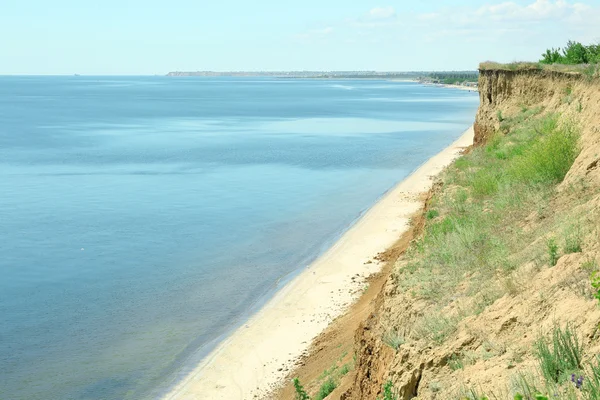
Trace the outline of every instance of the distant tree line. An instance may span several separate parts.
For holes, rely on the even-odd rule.
[[[581,64],[593,64],[600,63],[600,44],[583,45],[582,43],[573,41],[568,41],[566,47],[562,48],[555,48],[547,49],[545,53],[543,53],[540,63],[545,64],[564,64],[568,65]]]
[[[447,72],[435,72],[430,74],[429,76],[432,81],[435,82],[447,84],[459,84],[467,82],[477,82],[479,76],[477,71],[451,71]]]

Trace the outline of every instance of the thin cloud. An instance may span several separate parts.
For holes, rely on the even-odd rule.
[[[392,18],[396,16],[396,12],[394,8],[390,6],[386,7],[376,7],[370,10],[368,14],[369,18],[375,20],[388,19]]]
[[[495,20],[508,21],[524,21],[528,20],[532,21],[547,20],[566,19],[574,17],[591,9],[591,6],[581,3],[570,3],[564,0],[558,0],[554,1],[548,0],[537,0],[532,3],[527,5],[522,5],[512,2],[508,2],[492,5],[487,5],[483,6],[476,11],[474,15]]]
[[[294,35],[294,39],[301,41],[308,41],[315,38],[322,38],[333,34],[335,29],[330,26],[325,28],[317,29],[313,29],[306,32]]]

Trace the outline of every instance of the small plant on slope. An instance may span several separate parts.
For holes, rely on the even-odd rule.
[[[337,386],[336,382],[332,379],[334,378],[329,377],[321,386],[319,391],[315,399],[318,400],[322,400],[326,398],[329,394],[334,391]]]
[[[591,284],[592,286],[595,290],[594,297],[600,301],[600,271],[596,271],[591,274]]]
[[[558,253],[558,246],[555,239],[554,238],[550,238],[547,242],[547,246],[549,258],[549,261],[551,266],[555,266],[557,263],[559,258]]]
[[[405,343],[405,338],[396,331],[390,331],[385,334],[383,338],[383,342],[390,347],[397,351],[400,347],[401,345]]]
[[[293,378],[293,383],[295,391],[295,400],[310,400],[310,398],[305,390],[301,384],[298,378]]]
[[[567,381],[570,374],[578,372],[582,369],[581,360],[583,348],[575,331],[571,325],[567,324],[564,330],[558,326],[554,327],[550,345],[546,338],[539,338],[535,344],[535,355],[537,356],[542,374],[547,381],[557,383],[561,383]]]
[[[378,400],[398,400],[398,397],[394,394],[392,381],[389,380],[384,384],[383,389],[383,398],[379,399],[378,397]]]
[[[582,252],[582,236],[580,230],[574,227],[567,235],[565,239],[565,243],[564,250],[566,254],[577,253]]]

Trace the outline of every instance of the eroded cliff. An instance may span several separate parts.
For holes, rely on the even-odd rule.
[[[569,330],[581,343],[581,361],[576,373],[590,381],[596,379],[590,369],[599,350],[598,331],[600,311],[590,279],[600,262],[600,84],[598,80],[575,74],[539,71],[480,70],[480,104],[475,123],[475,147],[469,157],[459,161],[442,176],[433,194],[433,200],[423,214],[428,226],[421,240],[415,240],[405,255],[398,260],[371,313],[355,334],[356,366],[331,398],[352,399],[445,399],[478,398],[484,395],[510,399],[517,393],[533,397],[533,387],[543,393],[550,384],[561,398],[590,398],[588,387],[582,388],[560,375],[551,383],[544,380],[536,345],[553,333]],[[555,167],[559,177],[542,177]],[[486,169],[485,162],[497,163],[497,167]],[[575,147],[569,145],[570,136],[577,139]],[[559,172],[566,162],[568,171]]]

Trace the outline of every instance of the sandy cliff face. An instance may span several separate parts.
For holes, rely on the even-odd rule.
[[[600,83],[598,79],[591,80],[577,74],[537,71],[500,71],[486,70],[480,72],[479,88],[480,92],[480,104],[474,125],[476,145],[480,145],[501,128],[500,115],[509,116],[516,113],[523,107],[542,107],[547,112],[559,112],[563,121],[569,120],[575,122],[581,130],[582,138],[582,151],[566,181],[571,182],[572,177],[592,179],[597,186],[598,175],[588,172],[597,167],[598,158],[594,155],[599,151],[600,141]]]
[[[343,393],[334,393],[336,399],[375,399],[383,397],[383,386],[391,381],[398,399],[461,399],[460,387],[475,387],[483,393],[495,392],[501,398],[511,398],[511,381],[517,372],[535,369],[536,362],[531,349],[540,331],[547,330],[554,324],[572,323],[576,327],[588,356],[598,353],[600,309],[590,287],[590,265],[600,262],[600,243],[598,227],[600,223],[600,83],[578,75],[537,71],[481,71],[479,86],[481,103],[475,122],[475,141],[477,146],[484,145],[495,133],[503,131],[502,120],[526,109],[539,108],[542,113],[560,113],[559,124],[574,124],[580,133],[580,153],[540,217],[534,216],[518,223],[524,231],[537,229],[550,219],[564,217],[592,227],[585,237],[582,251],[561,256],[555,267],[520,264],[515,272],[516,286],[478,312],[461,319],[457,328],[445,341],[434,343],[413,333],[414,324],[432,309],[431,301],[423,300],[402,290],[396,281],[402,277],[393,271],[375,304],[373,312],[362,324],[355,335],[356,369],[348,376]],[[404,343],[394,350],[385,339],[390,331],[405,338]],[[456,301],[441,311],[450,315],[462,306]],[[538,246],[545,237],[537,237],[530,246]],[[399,260],[396,268],[403,268],[403,262]],[[459,356],[461,365],[457,367]]]

